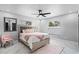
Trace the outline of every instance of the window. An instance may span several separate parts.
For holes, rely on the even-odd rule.
[[[16,31],[17,23],[17,19],[15,18],[4,17],[4,30],[5,32],[10,31]]]

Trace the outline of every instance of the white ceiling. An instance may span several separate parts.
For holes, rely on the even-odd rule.
[[[11,12],[19,14],[26,16],[33,17],[33,18],[37,18],[37,17],[36,16],[38,15],[33,15],[34,13],[37,14],[39,9],[42,9],[44,13],[45,12],[51,12],[51,14],[46,16],[48,17],[57,16],[58,15],[71,12],[76,11],[79,9],[79,5],[77,4],[0,4],[0,10],[10,11]],[[41,16],[39,17],[38,18],[44,18]]]

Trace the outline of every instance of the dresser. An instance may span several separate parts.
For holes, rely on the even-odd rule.
[[[48,29],[48,33],[51,35],[59,35],[63,33],[63,28],[61,27],[49,27]]]

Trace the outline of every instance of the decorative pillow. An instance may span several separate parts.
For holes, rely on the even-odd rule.
[[[29,40],[29,36],[25,36],[24,38],[27,42]]]
[[[23,33],[32,33],[34,31],[31,29],[27,29],[23,30]]]
[[[12,36],[8,34],[4,35],[3,35],[1,39],[3,43],[4,42],[12,40]]]
[[[22,29],[22,33],[25,33],[27,31],[23,30]]]

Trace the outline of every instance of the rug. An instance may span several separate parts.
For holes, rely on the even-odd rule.
[[[57,46],[48,44],[48,45],[45,46],[39,49],[32,54],[61,54],[64,48],[64,47]]]

